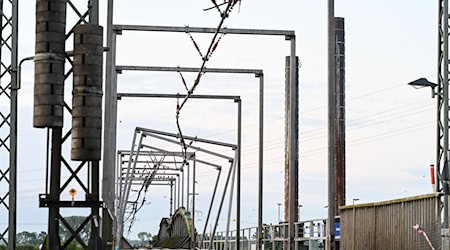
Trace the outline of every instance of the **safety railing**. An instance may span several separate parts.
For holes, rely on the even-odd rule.
[[[295,227],[295,248],[299,250],[306,249],[323,249],[325,244],[326,229],[326,219],[316,219],[312,220],[302,221],[294,223]],[[279,224],[267,224],[263,225],[262,249],[267,250],[279,250],[286,249],[288,242],[288,223],[281,223]],[[205,236],[199,235],[198,240],[198,245],[203,249],[228,250],[235,249],[237,240],[235,230],[230,230],[227,237],[226,231],[217,232],[212,240],[210,234],[206,234]],[[248,227],[240,230],[240,249],[245,250],[249,250],[256,249],[257,239],[257,227]],[[338,241],[340,237],[339,218],[336,218],[336,238]]]

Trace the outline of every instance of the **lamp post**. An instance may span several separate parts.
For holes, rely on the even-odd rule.
[[[353,205],[355,205],[355,201],[359,201],[361,199],[357,198],[353,198],[352,201],[353,201]]]
[[[278,207],[278,223],[280,223],[281,222],[280,217],[280,208],[282,204],[281,203],[277,203]]]
[[[448,124],[449,120],[448,93],[448,81],[444,81],[442,85],[437,84],[429,81],[425,78],[420,78],[407,84],[417,89],[426,87],[430,87],[432,91],[432,98],[437,97],[437,123],[436,146],[436,178],[437,176],[436,190],[440,193],[440,186],[442,183],[442,190],[444,194],[443,201],[443,222],[444,228],[449,228],[449,186],[448,182],[449,178],[448,166],[449,154],[448,156],[449,142],[449,128]],[[441,161],[443,166],[441,171]],[[443,63],[447,66],[448,66],[448,63]]]

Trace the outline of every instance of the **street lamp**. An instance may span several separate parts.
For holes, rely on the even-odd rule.
[[[353,201],[353,205],[355,205],[355,201],[359,201],[361,199],[357,198],[353,198],[352,201]]]
[[[436,93],[435,89],[437,86],[437,84],[429,81],[425,78],[420,78],[416,80],[409,83],[407,84],[417,89],[423,88],[426,87],[430,87],[432,91],[432,98],[439,94],[437,93]]]
[[[280,223],[281,222],[280,217],[280,208],[282,204],[281,203],[277,203],[278,207],[278,223]]]
[[[432,98],[438,95],[437,102],[437,132],[436,136],[437,146],[436,170],[437,184],[437,191],[440,191],[439,185],[442,183],[444,196],[443,199],[443,220],[444,228],[449,228],[449,196],[450,192],[448,183],[449,177],[448,167],[449,153],[449,108],[448,101],[449,103],[448,86],[448,62],[446,58],[443,64],[443,69],[439,68],[439,72],[443,71],[445,76],[441,79],[440,75],[438,79],[443,82],[442,87],[435,83],[430,82],[425,78],[420,78],[407,84],[416,88],[430,87],[432,90]],[[441,159],[443,163],[442,171],[441,168]],[[438,92],[434,89],[438,86]]]

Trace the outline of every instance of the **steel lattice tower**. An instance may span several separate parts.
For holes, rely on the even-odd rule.
[[[18,0],[9,0],[7,1],[0,1],[0,9],[1,13],[0,22],[0,89],[0,216],[0,220],[8,222],[5,227],[0,227],[0,244],[5,243],[10,250],[16,249],[16,215],[17,159],[17,93],[18,89],[17,82],[17,48],[18,42]]]
[[[40,196],[39,203],[40,207],[45,207],[49,209],[48,226],[48,249],[66,249],[72,241],[77,241],[83,248],[92,249],[101,249],[103,244],[100,237],[100,223],[99,210],[101,205],[99,197],[99,161],[86,161],[74,162],[68,157],[64,155],[65,149],[71,144],[69,139],[72,134],[72,129],[65,129],[61,126],[49,127],[51,151],[49,171],[50,174],[47,185],[49,188],[46,193]],[[69,39],[73,39],[76,26],[80,24],[98,24],[99,0],[93,0],[85,1],[83,6],[77,1],[68,0],[63,2],[67,5],[67,11],[73,12],[78,19],[68,21],[72,22],[67,24],[65,38],[65,44],[70,45]],[[75,228],[66,221],[60,210],[65,208],[79,208],[90,209],[90,212],[81,224]],[[65,80],[64,85],[67,87],[72,85],[71,78],[74,67],[74,60],[69,53],[65,53],[66,69],[64,73]],[[79,196],[85,198],[78,201],[62,200],[62,193],[68,193],[72,181],[81,188]],[[91,234],[88,242],[84,242],[80,236],[81,230],[90,223],[91,227]],[[59,230],[61,226],[67,228],[71,235],[65,242],[61,242],[59,235]],[[74,108],[70,105],[64,102],[64,111],[71,115]],[[35,60],[45,56],[46,52],[35,55]],[[87,171],[87,177],[81,173]],[[64,171],[68,172],[68,176],[63,173]],[[50,3],[47,3],[50,10],[51,12]],[[69,121],[65,124],[72,124]]]
[[[448,19],[449,17],[448,0],[439,0],[438,32],[438,82],[436,94],[437,98],[437,125],[436,166],[437,175],[439,180],[437,186],[438,191],[442,190],[444,192],[444,227],[449,228],[449,211],[448,207],[449,203],[449,186],[448,182],[449,178],[448,166],[449,154],[448,142],[449,119],[448,115],[449,107],[448,99],[449,73],[448,61],[449,57],[448,53],[449,45],[449,28]],[[440,187],[442,183],[442,189]]]

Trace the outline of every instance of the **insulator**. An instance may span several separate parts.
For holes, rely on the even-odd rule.
[[[66,37],[65,33],[66,23],[66,0],[37,0],[36,9],[36,32],[35,55],[35,74],[34,97],[34,113],[33,126],[41,128],[46,127],[63,127],[64,82],[65,43]]]
[[[101,143],[102,121],[102,89],[103,45],[103,29],[101,26],[92,24],[85,24],[83,25],[77,25],[74,30],[74,48],[73,71],[73,100],[72,123],[72,140],[71,159],[82,161],[97,161],[101,159]]]

